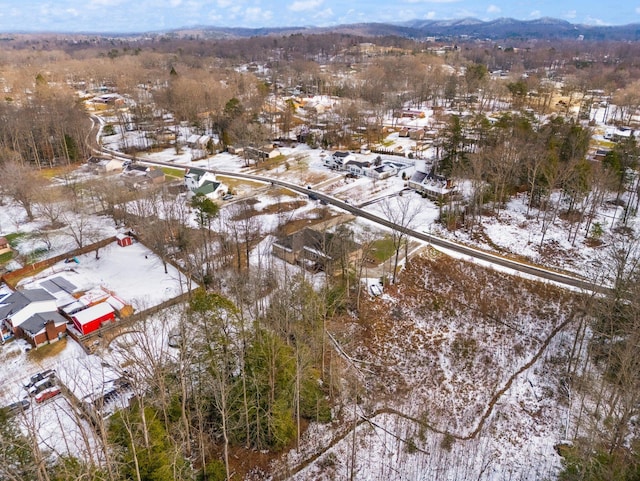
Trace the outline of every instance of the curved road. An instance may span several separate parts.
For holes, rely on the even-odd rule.
[[[388,220],[326,194],[295,184],[281,180],[259,175],[237,172],[231,172],[197,166],[198,169],[225,176],[257,181],[280,186],[331,204],[355,215],[400,232],[408,236],[427,242],[434,246],[448,249],[462,255],[466,256],[542,279],[591,292],[605,292],[606,288],[583,279],[547,269],[541,266],[521,262],[500,256],[439,237],[392,223]],[[97,129],[96,138],[98,148],[94,151],[122,160],[135,160],[140,163],[176,168],[188,169],[188,166],[166,162],[149,160],[140,160],[120,152],[110,150],[102,146],[98,139],[100,128]],[[96,116],[92,116],[93,121],[101,124],[102,120]]]

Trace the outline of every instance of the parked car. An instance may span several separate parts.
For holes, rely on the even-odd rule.
[[[227,194],[223,196],[222,199],[226,201],[226,200],[230,200],[233,199],[233,195],[231,194]]]
[[[38,403],[41,403],[56,396],[62,392],[59,386],[54,386],[44,390],[36,395],[34,400]]]
[[[56,385],[56,380],[52,377],[50,378],[46,378],[38,382],[34,385],[28,390],[28,394],[32,397],[40,393],[45,390],[50,388]]]
[[[13,415],[18,413],[24,411],[30,407],[30,403],[27,399],[23,399],[23,400],[15,402],[3,408],[7,415]]]
[[[370,294],[373,296],[378,296],[382,295],[383,291],[381,286],[377,284],[371,284],[369,287]]]
[[[24,386],[27,390],[34,386],[37,383],[47,378],[49,378],[55,375],[55,370],[49,369],[44,371],[43,371],[31,377],[29,383]]]

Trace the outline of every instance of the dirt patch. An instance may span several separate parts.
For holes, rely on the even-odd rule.
[[[30,361],[37,363],[48,357],[54,357],[64,350],[69,339],[65,337],[60,340],[56,342],[42,346],[37,349],[31,349],[28,354]]]
[[[260,213],[263,214],[275,214],[287,212],[295,210],[304,206],[308,203],[303,200],[296,201],[280,202],[276,204],[271,204],[262,209]]]

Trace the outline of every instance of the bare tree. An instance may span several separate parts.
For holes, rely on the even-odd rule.
[[[387,220],[394,224],[395,228],[392,228],[392,242],[394,250],[394,254],[392,282],[396,282],[400,257],[400,252],[403,246],[405,247],[405,252],[408,247],[407,230],[413,227],[415,219],[419,212],[419,204],[411,202],[410,196],[396,196],[394,197],[385,199],[380,203],[380,208]],[[405,254],[405,262],[409,261]]]

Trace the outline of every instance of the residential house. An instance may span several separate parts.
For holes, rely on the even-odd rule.
[[[408,181],[408,186],[432,200],[439,200],[453,195],[457,190],[450,180],[443,176],[433,174],[433,172],[428,173],[417,170]]]
[[[351,239],[341,237],[333,233],[319,231],[309,228],[305,228],[297,232],[279,239],[273,244],[273,254],[278,257],[292,264],[297,264],[314,271],[324,271],[332,273],[354,262],[362,253],[362,247]]]
[[[417,129],[414,129],[409,132],[409,136],[411,140],[414,140],[419,141],[424,139],[425,137],[425,129],[421,128]]]
[[[24,321],[20,326],[16,328],[16,336],[26,339],[32,346],[37,347],[54,342],[62,338],[67,330],[67,319],[62,316],[58,311],[53,311],[35,314]]]
[[[161,169],[136,163],[129,163],[126,167],[122,174],[122,178],[127,185],[132,188],[137,188],[149,184],[163,183],[165,180],[165,174]]]
[[[381,180],[395,175],[398,173],[398,168],[394,165],[390,163],[384,163],[381,165],[374,166],[366,170],[366,175],[377,180]]]
[[[194,149],[199,149],[203,150],[206,149],[211,139],[210,135],[205,135],[191,134],[187,139],[187,147]]]
[[[405,118],[409,118],[413,119],[418,118],[425,118],[425,114],[424,111],[419,110],[415,109],[403,109],[401,113],[401,117]]]
[[[228,189],[225,185],[218,181],[214,173],[200,169],[194,168],[188,168],[185,172],[185,185],[189,191],[193,194],[201,193],[212,199],[218,199],[225,195]]]
[[[247,157],[259,161],[263,161],[275,158],[283,154],[281,152],[278,148],[271,144],[259,147],[246,147],[244,151]]]
[[[344,163],[343,169],[349,172],[350,174],[358,176],[363,176],[367,174],[367,172],[371,166],[371,162],[365,161],[350,160]]]
[[[4,324],[4,330],[10,332],[17,336],[23,332],[17,330],[26,320],[39,313],[44,313],[57,311],[56,298],[44,289],[39,288],[35,289],[26,289],[14,292],[2,299],[0,306],[0,324]]]
[[[331,156],[326,156],[323,160],[324,165],[330,168],[339,170],[343,170],[347,161],[356,161],[356,155],[350,152],[336,151]]]
[[[147,172],[147,176],[146,176],[149,182],[153,184],[161,184],[165,182],[166,177],[164,171],[158,168],[152,168]]]
[[[92,156],[87,160],[87,164],[90,170],[95,173],[107,173],[121,171],[123,170],[123,162],[119,160],[104,158],[96,157]]]

